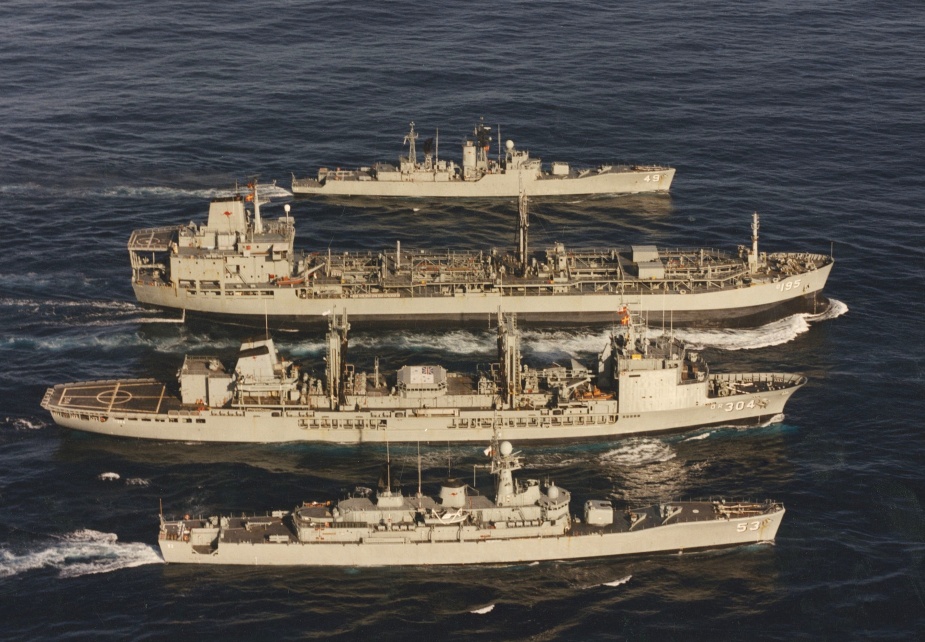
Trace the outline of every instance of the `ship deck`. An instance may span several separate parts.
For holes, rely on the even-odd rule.
[[[173,410],[179,410],[183,407],[179,398],[169,391],[164,383],[153,379],[137,379],[135,380],[113,380],[60,384],[49,389],[42,403],[43,407],[75,412],[107,415],[121,410],[127,412],[153,414],[164,414]]]
[[[167,251],[170,247],[171,242],[175,241],[178,234],[179,226],[172,226],[168,227],[149,228],[134,230],[131,235],[128,245],[129,251],[147,251],[162,252]]]

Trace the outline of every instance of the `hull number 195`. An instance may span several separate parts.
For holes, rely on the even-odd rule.
[[[779,282],[775,284],[775,288],[780,291],[785,292],[790,291],[796,289],[800,286],[801,282],[801,278],[797,278],[783,282]]]

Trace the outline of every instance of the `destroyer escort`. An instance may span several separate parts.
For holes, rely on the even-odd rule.
[[[207,223],[135,230],[129,240],[133,290],[141,304],[202,315],[214,315],[263,327],[266,320],[281,324],[313,324],[335,305],[356,321],[407,324],[434,322],[484,322],[500,309],[518,315],[522,322],[613,322],[615,310],[623,304],[674,324],[739,325],[766,321],[799,311],[822,312],[828,303],[821,294],[834,262],[831,256],[804,252],[763,253],[758,250],[758,215],[753,214],[751,247],[740,246],[736,252],[708,249],[661,249],[644,244],[621,249],[575,249],[558,242],[539,253],[529,247],[527,199],[521,195],[516,253],[448,249],[443,251],[407,250],[397,243],[394,249],[375,252],[297,252],[294,247],[295,230],[288,203],[283,218],[263,220],[259,193],[254,186],[252,211],[241,196],[212,200]]]
[[[187,356],[178,374],[179,388],[151,379],[139,379],[60,384],[48,389],[42,402],[56,423],[69,428],[110,435],[167,440],[218,442],[271,442],[312,441],[345,443],[439,441],[487,441],[496,429],[503,428],[505,435],[523,441],[593,439],[678,430],[714,424],[755,425],[778,421],[790,396],[807,382],[802,375],[778,373],[712,373],[698,353],[688,349],[670,334],[650,338],[646,327],[621,310],[619,322],[599,356],[596,372],[575,361],[538,370],[522,363],[520,333],[514,316],[502,316],[497,327],[498,361],[473,375],[448,372],[438,364],[405,365],[387,379],[380,371],[377,358],[373,372],[361,372],[346,360],[348,323],[345,315],[330,315],[324,377],[319,378],[280,357],[271,338],[244,342],[233,371],[228,371],[217,357]]]
[[[577,169],[564,162],[553,162],[545,172],[540,159],[531,158],[528,151],[516,149],[512,140],[506,141],[503,158],[500,150],[501,138],[498,134],[498,160],[489,157],[492,138],[491,129],[480,123],[473,132],[473,139],[463,142],[461,167],[450,161],[439,159],[439,135],[423,142],[423,162],[418,162],[416,147],[417,133],[412,122],[404,142],[408,147],[408,155],[399,157],[398,166],[380,162],[372,166],[349,170],[322,168],[318,171],[317,179],[292,177],[292,193],[299,194],[352,196],[451,198],[487,198],[516,197],[522,190],[532,196],[556,196],[653,192],[668,192],[675,173],[675,168],[653,165],[603,165],[593,168]]]
[[[497,478],[494,501],[458,479],[444,481],[437,498],[426,497],[420,491],[408,497],[393,489],[389,473],[374,499],[368,491],[335,504],[313,502],[261,516],[218,516],[203,518],[160,519],[158,543],[165,562],[242,565],[371,566],[477,564],[506,563],[585,558],[671,551],[675,552],[774,541],[785,511],[781,502],[665,501],[646,507],[619,510],[609,500],[588,499],[581,517],[570,515],[571,493],[549,481],[544,486],[538,479],[517,480],[512,473],[522,467],[520,457],[508,441],[491,444],[491,472]]]

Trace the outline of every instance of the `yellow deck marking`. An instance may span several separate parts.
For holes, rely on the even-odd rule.
[[[112,407],[116,399],[117,395],[121,382],[117,382],[115,387],[112,392],[112,396],[108,407],[106,412],[108,413],[111,412]]]
[[[158,414],[160,406],[162,402],[166,388],[166,386],[162,384],[162,388],[161,392],[156,409],[155,408],[154,414]]]

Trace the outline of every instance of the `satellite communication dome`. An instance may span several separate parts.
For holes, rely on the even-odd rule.
[[[559,491],[558,487],[554,485],[550,485],[547,491],[547,495],[549,499],[554,501],[559,498]]]
[[[509,441],[505,441],[500,444],[500,452],[502,456],[508,456],[512,453],[513,449],[512,445]]]
[[[508,139],[506,142],[505,146],[507,150],[508,151],[509,151],[513,150],[515,145],[513,140]]]

